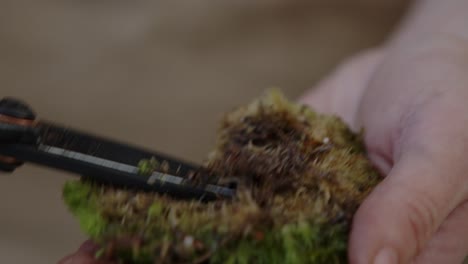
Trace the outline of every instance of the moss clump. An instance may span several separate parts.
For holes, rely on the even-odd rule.
[[[289,263],[333,264],[346,263],[346,250],[349,227],[353,214],[366,196],[379,181],[379,176],[366,158],[360,136],[352,133],[339,118],[319,114],[308,108],[288,102],[279,92],[272,92],[248,105],[227,114],[222,121],[215,148],[209,156],[203,168],[204,174],[213,175],[208,180],[219,184],[236,182],[238,191],[235,200],[204,203],[196,201],[179,201],[160,195],[127,191],[80,182],[67,183],[64,190],[65,202],[79,219],[84,231],[103,246],[99,254],[103,258],[118,260],[128,263]],[[155,160],[141,162],[141,172],[149,174],[160,162]]]
[[[106,219],[102,217],[99,210],[97,201],[98,197],[94,192],[94,189],[89,185],[79,182],[74,181],[72,182],[67,182],[63,189],[63,194],[64,200],[74,215],[78,217],[81,228],[92,238],[98,239],[105,232],[107,223]]]

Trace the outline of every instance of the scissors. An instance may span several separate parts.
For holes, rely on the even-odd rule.
[[[229,199],[235,196],[235,189],[230,186],[224,186],[206,182],[196,183],[192,180],[195,175],[204,173],[202,167],[156,152],[147,150],[73,129],[69,127],[38,119],[35,113],[26,103],[14,98],[3,98],[0,102],[0,171],[12,172],[18,167],[27,162],[72,173],[86,180],[108,186],[138,191],[153,192],[169,196],[176,199],[187,199],[203,201],[212,201],[218,199]],[[154,168],[148,173],[141,173],[141,160],[148,160],[157,161],[166,165]]]

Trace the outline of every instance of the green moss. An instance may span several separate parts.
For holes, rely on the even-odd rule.
[[[215,254],[211,259],[211,263],[220,263],[247,264],[251,263],[280,264],[286,263],[293,264],[311,263],[318,264],[338,264],[346,262],[346,244],[347,230],[344,226],[338,225],[333,227],[329,226],[303,222],[301,223],[287,225],[278,230],[268,232],[261,241],[249,239],[243,240],[239,243],[233,243]]]
[[[111,256],[124,263],[135,264],[158,263],[218,263],[247,264],[253,263],[318,264],[346,264],[346,249],[350,224],[354,213],[363,200],[381,179],[366,157],[361,135],[356,135],[337,117],[322,115],[306,107],[290,103],[276,91],[228,114],[223,118],[215,147],[206,161],[203,169],[216,176],[209,180],[220,183],[234,181],[238,183],[238,193],[233,201],[220,201],[209,203],[176,200],[156,194],[128,191],[98,186],[85,182],[70,182],[65,185],[63,194],[65,202],[78,219],[82,228],[88,235],[102,244],[101,257]],[[149,175],[155,170],[168,170],[167,163],[153,159],[140,162],[140,174]]]
[[[96,205],[95,201],[96,197],[93,193],[93,187],[85,183],[77,181],[71,181],[66,183],[63,189],[63,194],[64,200],[73,214],[78,218],[80,226],[84,232],[92,238],[99,238],[103,233],[108,223],[101,215]]]
[[[152,174],[155,170],[159,168],[160,166],[159,162],[154,158],[149,159],[151,160],[143,160],[138,163],[139,174],[148,176]]]
[[[161,215],[163,210],[163,206],[159,202],[155,201],[157,202],[153,202],[151,206],[149,207],[148,212],[149,217],[153,217],[151,218],[157,217]]]
[[[87,206],[92,202],[90,198],[92,195],[92,190],[93,190],[92,186],[83,183],[78,181],[70,181],[65,183],[63,190],[63,197],[65,202],[69,207],[73,211],[89,207]]]

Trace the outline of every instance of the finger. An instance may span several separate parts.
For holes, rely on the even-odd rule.
[[[350,241],[349,254],[351,263],[374,263],[378,264],[395,263],[408,263],[424,246],[450,212],[461,202],[464,186],[460,184],[460,178],[450,174],[456,172],[453,168],[459,164],[453,164],[449,159],[444,161],[441,157],[432,155],[419,151],[411,151],[402,156],[400,161],[394,166],[388,176],[371,194],[362,205],[355,216]]]
[[[62,259],[58,264],[113,264],[110,262],[105,261],[101,260],[98,260],[94,257],[96,252],[99,248],[99,246],[91,241],[90,240],[85,242],[80,246],[80,247],[77,252]]]
[[[353,125],[354,119],[361,96],[375,70],[380,63],[383,57],[383,51],[376,49],[359,54],[348,60],[337,68],[333,73],[304,95],[299,100],[300,102],[311,106],[316,110],[320,112],[339,115],[347,123]]]
[[[99,245],[90,240],[87,240],[82,244],[78,250],[78,252],[79,252],[87,254],[94,255],[99,249],[100,248]]]
[[[93,255],[81,252],[77,252],[77,253],[71,255],[65,258],[58,262],[58,264],[112,264],[111,262],[96,260]]]
[[[458,263],[463,263],[464,258],[468,256],[468,201],[467,201],[453,211],[442,225],[423,251],[415,260],[414,264],[435,264]]]

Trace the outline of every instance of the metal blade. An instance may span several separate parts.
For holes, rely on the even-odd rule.
[[[197,170],[197,166],[161,154],[148,151],[74,130],[49,123],[42,122],[38,127],[41,137],[41,143],[37,146],[22,144],[6,144],[0,146],[0,154],[16,158],[20,160],[34,163],[78,174],[94,182],[134,190],[155,192],[168,195],[178,199],[193,199],[207,201],[222,198],[230,198],[234,196],[235,191],[226,187],[209,184],[201,186],[193,186],[188,180],[188,176]],[[152,156],[160,161],[166,161],[169,165],[167,172],[154,172],[151,176],[139,175],[138,163],[143,159],[150,159]]]

